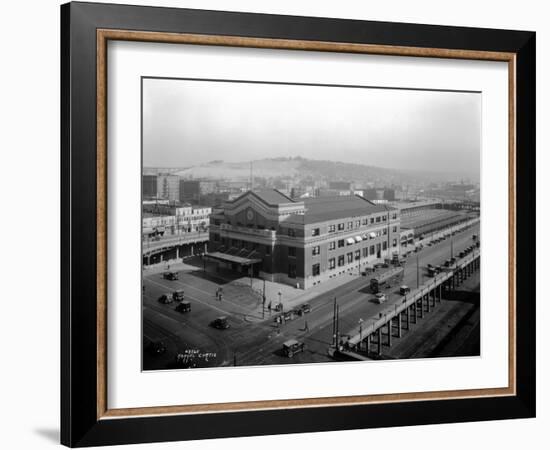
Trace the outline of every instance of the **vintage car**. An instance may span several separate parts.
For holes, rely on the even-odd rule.
[[[230,326],[227,320],[227,316],[220,316],[211,322],[210,325],[211,327],[222,330],[228,329]]]
[[[182,313],[189,312],[191,311],[191,303],[188,301],[182,301],[176,306],[175,310]]]
[[[290,339],[283,343],[283,354],[289,358],[292,358],[296,353],[303,352],[306,345],[302,342],[300,342],[295,339]]]
[[[179,277],[178,272],[169,272],[169,271],[163,273],[163,278],[169,280],[178,280]]]
[[[175,301],[180,301],[184,300],[184,291],[182,290],[178,290],[173,292],[172,296]]]
[[[172,295],[168,294],[163,294],[158,298],[158,302],[162,303],[163,304],[168,304],[173,302],[173,298]]]
[[[409,293],[410,293],[411,289],[407,285],[404,285],[400,286],[400,295],[405,295]]]

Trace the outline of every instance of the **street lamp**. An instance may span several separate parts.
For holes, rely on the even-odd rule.
[[[361,317],[359,320],[359,334],[360,338],[359,341],[359,345],[361,345],[362,339],[362,325],[364,321]]]

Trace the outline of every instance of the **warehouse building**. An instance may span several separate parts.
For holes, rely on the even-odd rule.
[[[218,267],[230,269],[243,274],[292,285],[305,289],[332,278],[351,273],[359,273],[366,268],[399,252],[400,223],[399,210],[385,205],[376,205],[360,196],[347,196],[292,199],[278,191],[272,190],[249,191],[215,211],[211,215],[208,259],[217,263]]]

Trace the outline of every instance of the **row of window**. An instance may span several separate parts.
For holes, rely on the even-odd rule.
[[[333,233],[337,231],[351,230],[356,229],[369,224],[369,218],[365,218],[360,220],[344,222],[329,225],[328,229],[328,233]],[[370,218],[370,224],[385,222],[387,218],[386,214],[381,216],[373,217]],[[313,228],[311,236],[320,236],[320,228]],[[396,219],[398,214],[394,213],[392,215],[392,219]],[[397,227],[394,227],[394,232],[397,232]]]
[[[328,247],[329,251],[335,250],[338,243],[338,248],[342,248],[348,245],[353,245],[353,243],[349,242],[345,239],[341,239],[337,241],[330,241]],[[375,237],[371,237],[371,239],[376,239],[374,238],[379,237],[382,235],[387,235],[387,229],[383,228],[382,232],[377,231]],[[315,256],[320,254],[320,246],[314,246],[312,249],[312,255]],[[393,232],[397,232],[397,227],[393,227]],[[395,238],[394,240],[395,244],[397,242]]]

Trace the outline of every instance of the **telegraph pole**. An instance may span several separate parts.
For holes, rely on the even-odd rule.
[[[333,322],[332,320],[333,330],[332,334],[333,336],[333,344],[336,348],[337,344],[337,327],[336,323],[337,319],[336,320],[337,310],[336,297],[334,297],[333,312]]]
[[[419,256],[417,252],[416,257],[417,281],[417,289],[419,288],[420,280],[419,262]]]

